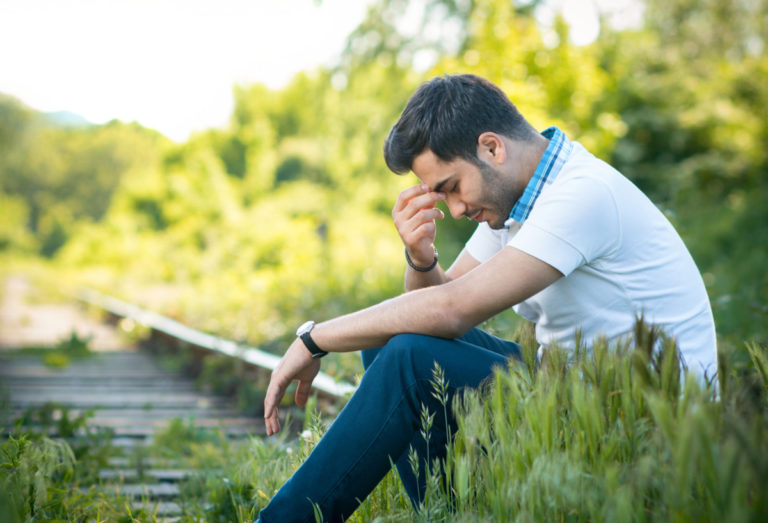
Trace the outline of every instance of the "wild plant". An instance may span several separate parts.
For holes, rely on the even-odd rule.
[[[580,348],[572,356],[552,347],[535,373],[528,366],[511,363],[506,371],[496,373],[491,384],[482,391],[469,391],[453,402],[459,425],[445,468],[454,480],[443,496],[454,500],[455,510],[448,519],[535,520],[644,520],[671,519],[700,520],[752,520],[766,514],[766,410],[746,406],[742,392],[719,399],[712,381],[703,383],[681,366],[674,341],[641,324],[634,343],[611,345],[600,341],[589,351]],[[765,351],[751,346],[756,370],[766,362]],[[737,404],[750,415],[738,415],[726,406]],[[763,377],[763,398],[767,380]]]
[[[75,454],[65,441],[55,441],[46,437],[31,437],[23,433],[10,434],[7,439],[0,443],[0,521],[9,522],[60,520],[73,521],[92,521],[117,520],[124,517],[125,499],[92,490],[78,489]]]
[[[746,346],[751,361],[734,367],[732,355],[721,353],[727,375],[703,379],[683,367],[673,339],[639,322],[634,340],[608,344],[605,340],[570,353],[552,346],[537,364],[535,343],[524,326],[523,362],[511,362],[480,390],[466,390],[454,396],[451,406],[459,423],[443,464],[430,467],[424,503],[415,515],[407,504],[379,509],[378,500],[402,495],[403,490],[393,475],[370,496],[351,520],[363,521],[378,517],[382,521],[615,521],[764,521],[768,514],[768,351],[754,342]],[[430,417],[422,413],[422,432],[429,428]],[[433,383],[435,398],[442,397],[437,383]],[[411,463],[417,464],[417,457],[411,452]]]

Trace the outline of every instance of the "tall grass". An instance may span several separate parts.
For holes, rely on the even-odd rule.
[[[639,325],[635,342],[616,346],[603,343],[572,354],[552,348],[539,365],[535,357],[536,345],[530,325],[522,325],[515,337],[523,343],[523,364],[515,363],[494,375],[481,390],[467,390],[448,401],[448,384],[438,367],[433,374],[434,395],[442,405],[436,412],[422,412],[422,437],[428,438],[432,423],[453,409],[459,428],[451,438],[445,462],[433,462],[428,474],[424,503],[415,513],[395,472],[391,471],[351,518],[350,522],[387,521],[768,521],[768,351],[753,342],[738,350],[721,348],[719,388],[681,370],[674,344],[655,331]],[[180,485],[183,521],[251,521],[301,463],[323,435],[326,426],[309,405],[300,439],[285,433],[278,439],[229,442],[219,434],[196,432],[179,420],[160,434],[146,456],[176,462],[176,466],[197,471]],[[0,444],[0,521],[36,521],[44,519],[154,521],[153,513],[128,510],[126,501],[79,489],[92,475],[88,462],[98,463],[96,449],[81,457],[68,446],[34,435],[17,433]]]
[[[525,345],[525,365],[513,363],[504,372],[497,372],[484,389],[467,391],[452,402],[459,424],[445,463],[434,465],[425,501],[416,518],[433,521],[768,521],[768,356],[765,349],[748,343],[749,365],[730,367],[728,356],[721,358],[721,389],[681,369],[674,343],[639,323],[635,343],[609,347],[605,342],[571,354],[552,348],[539,368],[535,369],[534,344]],[[376,513],[375,500],[388,497],[377,492],[361,511],[367,516]],[[385,519],[404,519],[408,509],[388,513]]]

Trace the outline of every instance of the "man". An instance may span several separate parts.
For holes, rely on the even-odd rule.
[[[267,434],[279,431],[278,405],[289,383],[297,379],[296,403],[305,404],[323,353],[362,350],[366,371],[359,388],[306,461],[259,515],[263,521],[313,521],[315,507],[330,521],[344,521],[395,463],[410,498],[417,505],[424,489],[406,460],[410,446],[431,459],[445,455],[445,434],[456,426],[452,419],[440,426],[437,415],[428,450],[418,429],[421,404],[438,411],[430,383],[435,362],[444,370],[450,396],[465,387],[477,387],[510,358],[520,358],[519,346],[472,328],[508,307],[536,323],[536,335],[543,351],[550,343],[573,349],[577,332],[587,344],[602,336],[614,341],[630,335],[638,315],[676,337],[686,367],[704,376],[713,376],[716,369],[715,331],[710,306],[700,274],[681,240],[665,217],[631,182],[554,127],[538,134],[496,86],[474,75],[441,76],[419,87],[390,133],[384,147],[386,163],[396,174],[412,170],[422,183],[401,192],[395,204],[392,217],[405,246],[407,293],[366,309],[318,324],[306,323],[272,375],[264,403]],[[448,271],[441,268],[434,245],[436,222],[444,215],[434,204],[443,200],[455,220],[464,216],[480,224]]]

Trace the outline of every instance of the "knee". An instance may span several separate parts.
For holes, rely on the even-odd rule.
[[[377,347],[379,348],[366,349],[361,351],[361,358],[363,367],[366,371],[377,357],[381,351],[383,347]]]
[[[401,359],[406,355],[410,359],[409,353],[416,347],[423,346],[430,337],[428,336],[416,334],[398,334],[391,338],[387,344],[381,347],[366,349],[361,351],[361,358],[364,370],[368,370],[375,360],[386,354],[388,360],[394,357]]]
[[[377,354],[377,359],[383,360],[382,364],[393,365],[397,367],[401,367],[405,365],[412,368],[421,366],[421,360],[433,360],[429,354],[430,340],[434,341],[433,337],[417,334],[399,334],[390,339],[388,343],[380,349],[381,352]]]
[[[384,347],[385,348],[390,351],[409,351],[416,347],[422,346],[428,343],[429,339],[434,339],[430,336],[419,334],[406,333],[393,336]]]

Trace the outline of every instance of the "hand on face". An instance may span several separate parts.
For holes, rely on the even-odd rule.
[[[443,212],[434,206],[437,202],[445,199],[445,194],[431,191],[427,185],[423,184],[407,188],[400,193],[393,208],[392,215],[395,226],[411,258],[415,264],[422,266],[428,266],[434,261],[434,243],[436,232],[435,220],[444,218]]]

